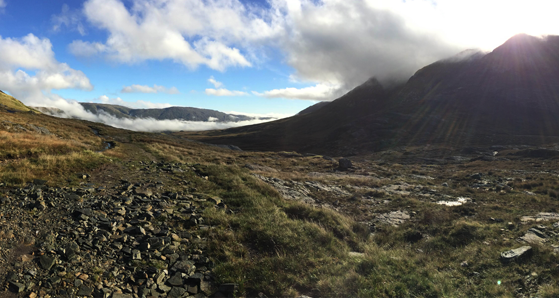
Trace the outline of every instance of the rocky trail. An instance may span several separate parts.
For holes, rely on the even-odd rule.
[[[157,161],[156,152],[134,147],[133,160],[106,163],[88,173],[73,175],[61,185],[52,186],[49,181],[37,180],[17,188],[0,185],[0,297],[109,297],[121,298],[166,297],[233,297],[241,294],[236,283],[218,284],[208,243],[217,228],[233,229],[214,226],[203,214],[211,208],[232,216],[242,215],[243,209],[230,209],[226,204],[228,197],[220,198],[204,192],[216,187],[228,187],[215,183],[219,179],[204,172],[205,167],[194,163]],[[406,155],[390,161],[390,152],[371,157],[335,160],[316,156],[287,156],[265,155],[239,158],[232,167],[240,169],[257,183],[265,184],[287,202],[299,202],[316,210],[334,211],[349,217],[364,228],[370,242],[381,247],[391,238],[390,246],[403,245],[410,254],[425,255],[435,240],[475,246],[478,251],[491,250],[489,257],[472,259],[465,253],[449,261],[474,280],[482,281],[486,261],[496,268],[513,264],[528,264],[531,260],[559,253],[559,214],[555,208],[556,160],[518,159],[511,155],[492,160],[475,160],[475,154],[462,158],[432,160],[428,163],[417,162]],[[531,297],[540,290],[540,285],[552,279],[534,267],[519,280],[517,297]],[[352,258],[367,258],[366,253],[353,249],[345,253]],[[443,250],[450,251],[461,246],[446,246]],[[459,223],[458,228],[452,227],[454,221]]]
[[[110,297],[121,298],[144,297],[211,297],[227,297],[233,295],[234,285],[213,285],[212,264],[205,252],[206,243],[205,232],[212,228],[201,217],[205,208],[227,208],[220,199],[202,194],[187,186],[170,189],[168,182],[150,180],[148,175],[131,175],[133,179],[118,177],[118,173],[108,177],[106,170],[102,175],[106,180],[104,184],[95,183],[89,175],[81,174],[77,177],[80,181],[77,186],[49,187],[47,181],[37,180],[22,188],[4,189],[5,196],[0,197],[0,297]],[[157,176],[165,178],[165,173],[182,172],[196,172],[195,168],[185,164],[158,163],[152,162],[143,166],[162,174]]]

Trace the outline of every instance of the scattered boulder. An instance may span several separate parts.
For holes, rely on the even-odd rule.
[[[509,262],[515,260],[521,259],[525,257],[528,257],[532,252],[532,247],[530,246],[523,246],[518,248],[509,250],[501,253],[501,260],[505,262]]]
[[[470,175],[470,178],[477,180],[481,180],[482,178],[482,174],[480,173],[477,173]]]
[[[545,233],[535,228],[530,228],[524,236],[520,237],[519,240],[524,241],[528,243],[535,244],[540,244],[546,242],[548,237]]]
[[[537,222],[554,220],[559,220],[559,213],[541,212],[534,216],[525,216],[521,217],[521,222],[525,223],[532,222]]]
[[[397,210],[399,211],[394,211],[387,213],[381,214],[376,217],[376,221],[387,224],[395,226],[402,224],[406,221],[410,219],[410,215],[407,211],[403,211]]]
[[[340,158],[338,162],[339,162],[339,170],[345,171],[348,170],[353,167],[351,160],[350,160],[346,158]]]

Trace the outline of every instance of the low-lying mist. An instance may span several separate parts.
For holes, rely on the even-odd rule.
[[[198,131],[222,129],[256,124],[276,120],[282,118],[276,115],[272,116],[257,116],[251,115],[254,119],[245,121],[227,122],[218,122],[210,117],[205,121],[162,120],[150,118],[119,118],[100,109],[97,115],[86,110],[77,102],[70,102],[63,99],[51,101],[51,106],[59,110],[56,111],[52,110],[46,113],[53,116],[65,118],[71,118],[84,120],[101,123],[118,128],[126,129],[136,131],[154,132],[167,131]]]

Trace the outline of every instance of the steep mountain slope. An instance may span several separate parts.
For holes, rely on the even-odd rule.
[[[301,115],[310,113],[315,111],[327,105],[330,102],[319,102],[299,112],[298,115]]]
[[[302,152],[337,154],[350,154],[404,145],[441,144],[460,147],[475,145],[513,144],[540,144],[555,141],[559,138],[559,71],[559,36],[550,36],[542,39],[526,35],[516,35],[489,54],[462,55],[431,64],[416,72],[405,84],[389,89],[383,88],[376,80],[372,79],[331,103],[313,112],[269,123],[187,136],[209,142],[235,144],[244,149],[269,150],[294,150]]]

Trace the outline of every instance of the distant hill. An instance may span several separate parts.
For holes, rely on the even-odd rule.
[[[233,122],[251,120],[255,118],[249,116],[229,114],[213,110],[188,107],[172,107],[160,109],[134,109],[118,105],[91,103],[80,103],[86,111],[88,111],[94,114],[107,113],[118,118],[128,118],[132,119],[137,118],[152,118],[158,120],[171,120],[200,121]],[[38,108],[44,112],[55,116],[59,115],[64,112],[58,109],[46,108]]]
[[[543,39],[526,35],[516,35],[490,53],[462,53],[454,57],[433,63],[417,71],[406,83],[386,89],[376,79],[371,79],[340,98],[312,112],[268,123],[197,134],[182,133],[181,135],[217,144],[233,144],[248,150],[292,150],[302,152],[337,154],[354,154],[400,146],[438,144],[456,147],[502,144],[542,144],[559,140],[559,56],[559,36],[549,36]]]

